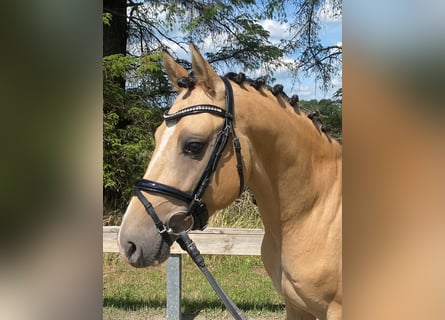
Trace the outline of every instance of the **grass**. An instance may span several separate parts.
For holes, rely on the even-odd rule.
[[[123,262],[118,254],[110,253],[104,253],[103,258],[104,307],[103,312],[104,319],[112,320],[117,319],[164,319],[166,302],[166,270],[165,264],[155,268],[136,269]],[[282,297],[277,294],[264,268],[260,257],[226,256],[216,256],[206,255],[204,258],[209,269],[230,297],[250,319],[284,319],[284,307]],[[230,319],[230,316],[205,278],[188,256],[183,255],[182,262],[182,313],[187,316],[183,319]],[[262,223],[256,207],[252,204],[249,193],[244,193],[232,206],[216,214],[210,220],[210,226],[248,228],[262,228]],[[108,220],[116,221],[115,217]]]

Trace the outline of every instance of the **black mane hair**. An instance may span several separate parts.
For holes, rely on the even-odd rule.
[[[231,80],[241,86],[247,84],[253,87],[258,91],[262,90],[263,87],[270,91],[274,95],[283,97],[294,109],[294,110],[299,113],[301,109],[313,123],[319,131],[323,132],[330,139],[329,133],[332,131],[331,127],[323,124],[319,111],[314,111],[308,110],[299,106],[299,98],[297,94],[295,94],[290,97],[284,92],[284,86],[280,84],[277,84],[272,87],[266,84],[265,78],[260,77],[256,79],[249,78],[243,73],[230,72],[224,75],[227,79]],[[192,70],[187,77],[182,77],[177,80],[177,84],[179,87],[192,89],[197,83]],[[335,139],[338,140],[341,144],[341,140]]]

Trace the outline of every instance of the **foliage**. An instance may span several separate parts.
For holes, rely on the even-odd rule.
[[[321,120],[325,126],[330,126],[332,130],[330,133],[331,136],[335,138],[341,139],[342,135],[342,115],[341,92],[341,88],[334,95],[335,100],[327,99],[323,99],[319,101],[314,99],[309,101],[305,101],[303,100],[299,102],[300,106],[304,109],[309,110],[315,110],[319,111]]]
[[[282,66],[283,49],[272,44],[269,39],[269,33],[259,23],[260,8],[251,0],[209,2],[185,0],[180,2],[164,2],[154,1],[147,5],[142,5],[132,8],[128,17],[129,25],[129,51],[134,54],[155,50],[173,45],[186,50],[189,39],[196,43],[203,43],[211,38],[214,49],[209,52],[207,57],[208,61],[216,67],[220,64],[238,65],[245,70],[252,70],[262,67],[268,72]]]
[[[103,21],[103,24],[107,26],[110,26],[112,18],[112,14],[108,12],[104,12],[106,13],[103,13],[102,17]]]
[[[153,136],[155,129],[160,123],[162,119],[162,110],[155,104],[156,96],[164,93],[156,92],[145,93],[139,88],[123,88],[114,79],[133,73],[135,78],[140,79],[139,85],[143,88],[147,86],[149,81],[153,82],[157,78],[161,83],[164,77],[158,78],[162,74],[160,70],[160,54],[137,58],[120,55],[107,56],[103,59],[104,97],[103,131],[104,139],[103,177],[104,199],[104,210],[123,209],[126,205],[131,194],[131,189],[135,181],[143,175],[154,147],[154,141]],[[144,78],[151,79],[145,81]]]
[[[284,53],[289,55],[294,54],[298,56],[294,62],[294,68],[290,69],[296,76],[299,74],[305,76],[314,75],[316,79],[320,81],[322,89],[327,89],[331,84],[332,78],[340,73],[342,60],[342,45],[336,44],[322,45],[319,35],[322,19],[337,19],[341,18],[342,12],[342,0],[270,0],[265,2],[264,17],[271,18],[275,18],[287,23],[292,36],[288,39],[282,40],[280,48],[282,48]]]
[[[337,44],[322,45],[319,36],[322,18],[329,12],[333,19],[341,17],[342,5],[341,0],[273,0],[263,1],[241,0],[236,1],[226,0],[219,1],[183,0],[171,2],[154,1],[148,6],[142,4],[132,7],[129,14],[129,42],[134,52],[145,52],[172,45],[185,49],[185,41],[192,40],[196,43],[203,43],[210,38],[214,48],[208,52],[208,61],[214,64],[238,65],[245,71],[261,68],[265,76],[271,76],[274,71],[284,67],[296,77],[314,75],[324,90],[330,86],[332,78],[339,74],[341,68],[342,46]],[[269,38],[270,34],[260,23],[268,19],[277,19],[286,25],[292,37],[273,44]],[[296,58],[290,61],[282,58],[296,54]],[[173,33],[178,36],[169,36]]]
[[[342,88],[340,88],[333,94],[333,98],[336,103],[342,104]]]
[[[252,192],[247,188],[231,205],[226,208],[219,211],[210,217],[209,221],[209,225],[215,227],[247,228],[263,228],[263,224],[261,218],[258,208],[254,203],[255,201]]]

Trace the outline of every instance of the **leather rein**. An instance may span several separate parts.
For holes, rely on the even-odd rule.
[[[142,191],[169,196],[180,200],[188,204],[187,210],[185,215],[193,217],[193,230],[204,230],[207,226],[209,217],[206,205],[202,200],[203,195],[211,179],[212,174],[216,171],[217,164],[226,146],[230,136],[232,137],[237,163],[237,167],[240,183],[239,195],[244,190],[244,179],[241,149],[241,145],[234,129],[234,102],[233,91],[229,81],[225,77],[221,77],[225,85],[225,110],[219,107],[214,105],[205,104],[195,105],[182,109],[172,114],[165,112],[164,119],[166,122],[180,119],[183,117],[203,113],[208,113],[223,118],[224,122],[221,129],[217,135],[214,147],[207,164],[193,192],[190,194],[173,187],[157,182],[145,179],[140,179],[136,184],[133,191],[134,195],[142,202],[147,212],[153,220],[158,231],[166,242],[170,245],[173,243],[170,236],[173,232],[168,226],[168,222],[164,223],[159,217],[151,204],[142,193]],[[233,317],[241,320],[246,319],[242,313],[222,289],[211,274],[207,269],[204,260],[196,246],[190,238],[186,230],[182,230],[178,232],[179,238],[176,240],[182,249],[186,251],[204,274],[211,285]]]

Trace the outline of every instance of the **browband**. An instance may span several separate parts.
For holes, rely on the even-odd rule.
[[[184,116],[196,114],[201,113],[211,113],[211,114],[226,118],[227,117],[231,119],[232,115],[227,112],[223,109],[213,105],[205,104],[201,104],[203,105],[196,105],[182,109],[172,114],[168,114],[168,111],[165,112],[163,116],[166,121],[172,120],[184,117]]]

